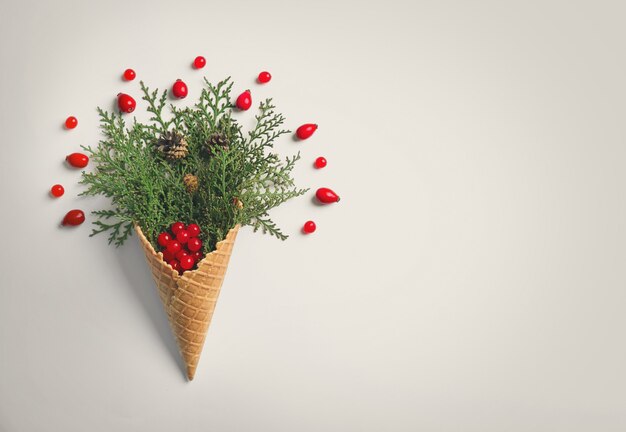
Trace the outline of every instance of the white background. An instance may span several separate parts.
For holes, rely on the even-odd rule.
[[[622,1],[276,1],[1,1],[0,115],[2,196],[0,266],[0,431],[147,431],[622,431],[626,429],[626,314],[626,207],[625,194],[626,7]],[[57,225],[67,210],[101,208],[102,200],[77,198],[79,173],[63,165],[65,155],[100,139],[95,106],[112,107],[118,91],[138,95],[138,81],[123,83],[119,75],[129,66],[152,87],[167,88],[179,77],[190,86],[189,104],[199,93],[202,74],[214,81],[232,74],[236,93],[250,88],[256,101],[272,95],[291,128],[310,121],[321,124],[314,138],[299,144],[285,137],[276,148],[285,155],[301,150],[304,158],[295,176],[306,187],[330,186],[342,196],[340,204],[319,208],[306,196],[279,208],[272,216],[292,237],[285,243],[245,230],[241,231],[194,382],[186,383],[166,320],[135,238],[116,251],[103,237],[89,238],[90,225],[61,230]],[[307,238],[297,232],[306,219],[316,219],[319,231]],[[54,201],[46,193],[58,181],[66,186],[66,196]],[[257,73],[267,68],[275,78],[265,87],[253,83]],[[76,131],[63,131],[64,117],[74,114],[80,121]],[[201,53],[209,62],[201,72],[190,69],[191,60]],[[328,167],[318,172],[310,166],[319,154],[328,157]],[[244,125],[252,124],[253,110],[239,115]]]

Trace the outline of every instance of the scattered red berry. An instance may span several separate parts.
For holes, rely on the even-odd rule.
[[[173,223],[170,229],[171,229],[171,231],[175,236],[180,230],[184,230],[185,229],[185,225],[181,222],[176,222],[174,223]]]
[[[303,232],[307,234],[310,234],[316,231],[316,225],[314,221],[306,221],[303,227]]]
[[[200,69],[203,68],[206,64],[206,59],[202,56],[197,56],[194,61],[194,66],[196,69]]]
[[[194,258],[191,256],[187,255],[180,260],[180,265],[183,270],[190,270],[195,264]]]
[[[176,254],[182,249],[182,248],[181,244],[177,241],[175,240],[171,240],[167,245],[166,247],[169,252],[175,255]]]
[[[134,98],[127,94],[123,93],[119,93],[117,96],[118,100],[118,107],[121,112],[126,113],[131,113],[135,110],[136,106],[136,102]]]
[[[73,153],[67,156],[66,157],[66,161],[72,166],[78,168],[83,168],[87,166],[89,162],[89,158],[85,154],[79,153]]]
[[[181,230],[179,230],[176,234],[176,240],[182,244],[186,244],[188,241],[190,237],[188,231],[183,229]]]
[[[62,222],[63,225],[67,225],[76,226],[82,224],[85,220],[85,215],[83,211],[78,209],[74,209],[69,211],[65,216]]]
[[[136,75],[135,71],[134,70],[129,68],[130,69],[126,69],[123,74],[123,78],[127,81],[131,81],[135,79]]]
[[[178,79],[173,85],[172,88],[172,92],[175,97],[181,99],[186,97],[188,93],[188,89],[187,86],[182,80]]]
[[[237,97],[236,104],[237,108],[244,111],[249,109],[251,107],[252,103],[251,94],[250,90],[246,90]]]
[[[57,198],[62,196],[64,194],[64,190],[63,186],[59,184],[56,184],[52,186],[50,192],[52,196]]]
[[[315,168],[320,169],[326,167],[327,163],[327,160],[323,157],[318,157],[315,161],[314,166],[315,164]]]
[[[65,124],[66,129],[73,129],[77,127],[78,123],[77,117],[71,116],[66,119]]]
[[[203,255],[201,251],[196,251],[191,254],[191,255],[194,259],[196,262],[196,263],[202,260],[203,259]]]
[[[313,124],[309,123],[310,124],[304,124],[297,128],[296,133],[297,137],[302,140],[306,139],[313,135],[313,133],[317,130],[318,126],[317,124]]]
[[[157,241],[160,246],[165,247],[166,247],[170,240],[171,242],[172,238],[169,233],[165,232],[161,232],[163,233],[159,234]]]
[[[202,247],[202,241],[198,238],[194,237],[189,239],[187,244],[187,248],[192,252],[196,252],[199,251]]]
[[[197,237],[200,233],[200,227],[196,224],[192,224],[194,223],[187,225],[187,230],[189,234],[190,238]]]
[[[319,201],[325,204],[333,203],[341,201],[340,200],[340,198],[335,192],[328,188],[319,188],[316,192],[316,196]]]
[[[262,71],[264,72],[259,73],[257,80],[259,83],[263,84],[268,83],[271,79],[272,78],[270,73],[266,71]]]

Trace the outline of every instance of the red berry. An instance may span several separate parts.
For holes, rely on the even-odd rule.
[[[183,229],[181,230],[179,230],[176,234],[176,239],[182,244],[183,244],[187,243],[190,237],[188,231]]]
[[[203,258],[203,256],[202,251],[196,251],[191,254],[191,256],[194,258],[195,262],[198,262],[202,260]]]
[[[67,225],[76,226],[82,224],[85,220],[85,215],[83,211],[78,209],[75,209],[68,212],[65,216],[62,223],[63,225]]]
[[[166,248],[162,253],[163,255],[163,260],[167,262],[171,261],[171,260],[175,259],[175,255],[167,250]]]
[[[184,230],[185,229],[185,225],[181,222],[177,222],[173,223],[170,229],[173,234],[176,235],[180,230]]]
[[[72,166],[78,168],[83,168],[87,166],[89,162],[89,158],[85,154],[79,153],[73,153],[67,156],[66,157],[66,161]]]
[[[171,242],[172,238],[169,233],[165,232],[161,232],[163,233],[159,234],[157,241],[160,246],[165,247],[166,247],[170,240]]]
[[[194,258],[191,256],[187,255],[180,260],[180,265],[183,270],[190,270],[195,264]]]
[[[135,71],[134,70],[129,68],[130,69],[126,69],[123,74],[123,78],[127,81],[131,81],[135,79],[136,75]]]
[[[310,124],[304,124],[299,127],[296,131],[296,134],[299,139],[303,140],[308,138],[317,130],[318,126],[317,124],[313,124],[309,123]]]
[[[316,196],[319,201],[325,204],[333,203],[335,202],[339,202],[340,198],[335,192],[328,188],[319,188],[316,192]]]
[[[249,109],[251,107],[252,103],[251,94],[250,90],[246,90],[237,97],[236,104],[237,108],[244,111]]]
[[[175,254],[179,252],[182,248],[181,244],[177,241],[175,240],[171,240],[167,245],[166,247],[169,252],[175,255]]]
[[[206,59],[202,56],[197,56],[194,61],[194,66],[196,69],[200,69],[203,68],[206,64]]]
[[[318,157],[315,161],[315,163],[314,164],[317,169],[320,169],[326,167],[327,163],[327,160],[323,157]]]
[[[187,225],[187,230],[189,234],[190,238],[197,237],[200,233],[200,227],[196,224],[192,224],[194,223]]]
[[[135,110],[136,106],[136,102],[134,98],[127,94],[123,93],[119,93],[117,96],[118,100],[118,107],[121,112],[126,113],[131,113]]]
[[[202,247],[202,241],[198,238],[193,238],[189,239],[187,246],[188,248],[191,252],[195,252],[199,251]]]
[[[52,186],[50,192],[52,196],[57,198],[62,196],[64,193],[64,189],[62,185],[58,184]]]
[[[303,232],[307,234],[313,233],[316,229],[316,225],[314,221],[306,221],[303,227]]]
[[[271,79],[272,78],[270,73],[266,71],[262,71],[264,72],[259,73],[257,80],[259,83],[263,84],[268,83]]]
[[[73,129],[77,127],[78,121],[76,117],[72,116],[71,116],[66,119],[65,124],[66,129]]]
[[[188,93],[188,89],[187,86],[182,80],[178,79],[173,85],[172,90],[173,95],[177,98],[181,99],[186,97]]]
[[[180,264],[177,260],[173,259],[174,260],[170,260],[168,263],[172,268],[180,274],[182,273],[182,269]]]
[[[185,257],[190,255],[189,254],[187,250],[181,249],[180,251],[175,254],[175,258],[180,261]]]

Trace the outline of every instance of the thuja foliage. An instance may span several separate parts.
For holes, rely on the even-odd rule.
[[[255,127],[246,134],[232,116],[231,91],[233,83],[228,78],[214,85],[206,80],[198,102],[192,107],[179,109],[171,105],[164,115],[168,91],[151,90],[141,83],[142,92],[151,116],[149,123],[141,123],[135,119],[128,126],[121,115],[98,109],[104,138],[94,147],[84,147],[96,169],[92,172],[83,172],[81,183],[87,187],[81,195],[103,195],[111,200],[110,208],[94,211],[95,217],[93,235],[105,232],[109,234],[109,242],[119,246],[132,234],[134,224],[138,224],[151,242],[156,246],[156,237],[174,222],[195,223],[201,227],[205,253],[211,251],[235,224],[248,225],[283,240],[287,238],[269,217],[269,210],[308,191],[295,187],[292,170],[300,154],[283,159],[271,150],[278,137],[289,132],[282,128],[285,118],[275,111],[271,98],[260,103]],[[189,174],[194,177],[197,187],[190,191],[184,180]]]

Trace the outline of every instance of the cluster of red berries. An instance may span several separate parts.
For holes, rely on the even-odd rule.
[[[185,271],[193,269],[203,257],[202,249],[203,243],[199,237],[201,230],[197,224],[192,224],[186,225],[181,222],[174,222],[170,228],[170,232],[164,232],[160,233],[157,239],[157,243],[161,246],[164,261],[180,274]]]

